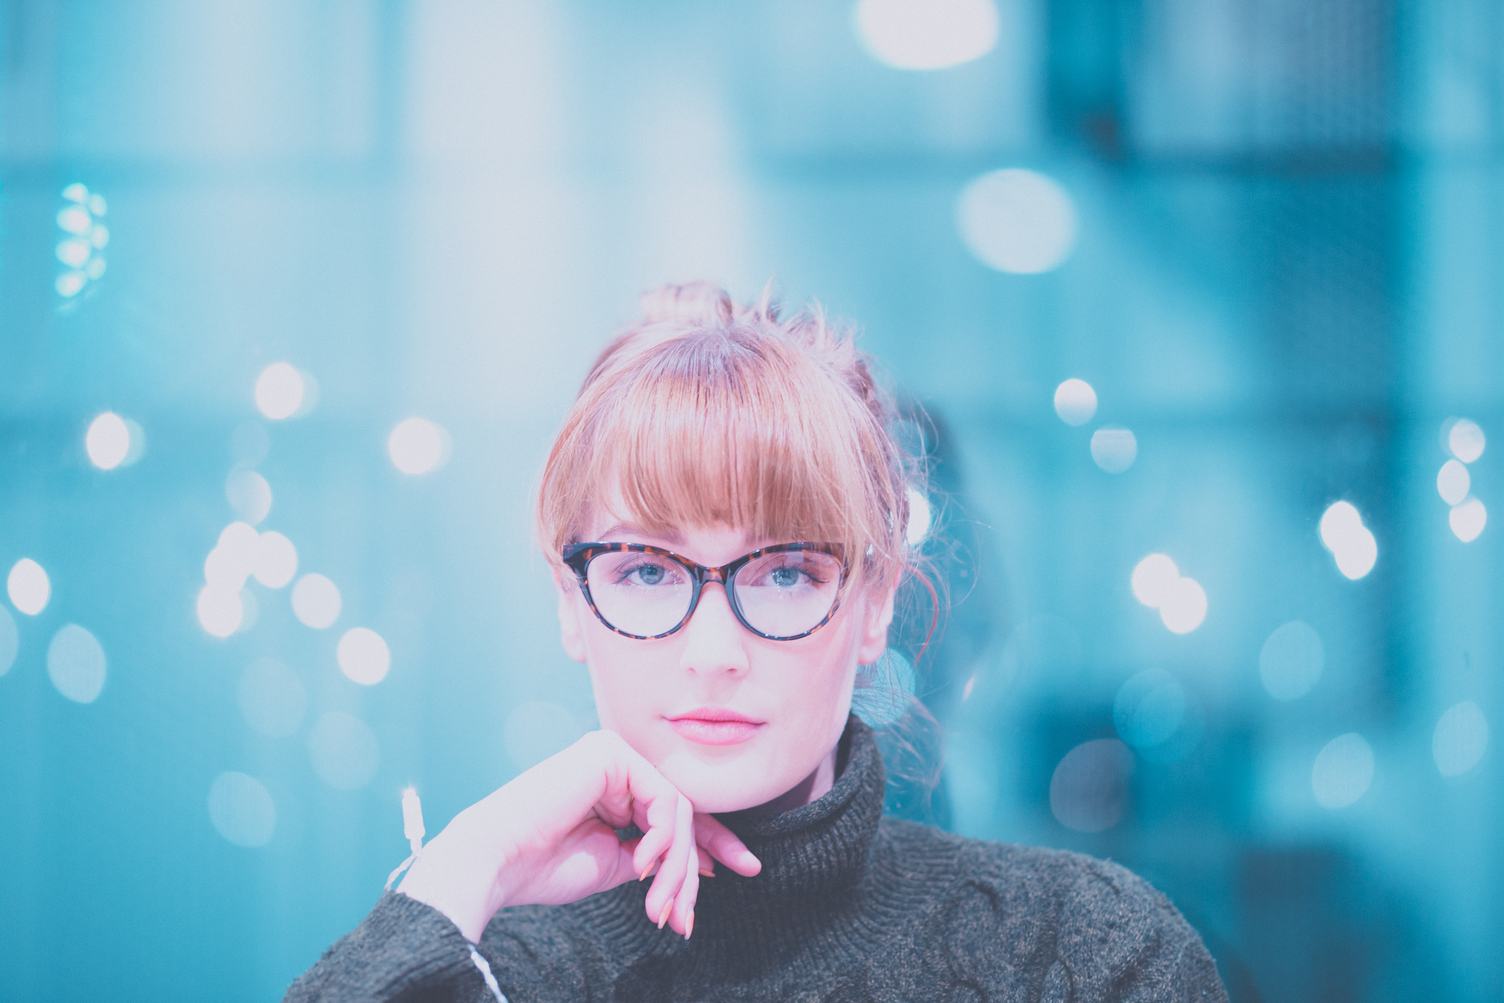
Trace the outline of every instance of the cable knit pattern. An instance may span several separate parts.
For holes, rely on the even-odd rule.
[[[703,1000],[876,1001],[1223,1001],[1227,998],[1213,962],[1197,934],[1162,893],[1117,864],[1074,853],[967,838],[882,814],[886,775],[872,729],[853,712],[843,737],[833,789],[809,804],[763,819],[741,812],[717,815],[763,860],[763,871],[747,879],[717,864],[716,877],[701,881],[692,940],[649,922],[643,904],[649,882],[632,882],[568,906],[516,906],[500,911],[486,928],[479,946],[510,1002],[604,1000],[699,1001]],[[418,999],[484,1001],[493,999],[469,959],[463,935],[440,913],[397,892],[386,892],[356,929],[341,939],[289,988],[286,1000]]]

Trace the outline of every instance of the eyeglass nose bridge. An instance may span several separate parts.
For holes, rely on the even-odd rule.
[[[743,562],[737,561],[728,574],[725,567],[708,567],[696,564],[690,564],[694,585],[688,610],[676,631],[688,626],[689,621],[697,610],[706,584],[713,582],[719,583],[725,593],[728,605],[735,619],[744,627],[755,632],[755,628],[746,623],[732,590],[730,579]]]

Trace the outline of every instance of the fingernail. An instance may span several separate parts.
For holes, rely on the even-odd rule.
[[[688,940],[692,934],[694,922],[694,910],[691,908],[687,917],[685,939]]]
[[[671,898],[665,905],[663,909],[659,920],[657,926],[661,930],[665,924],[670,913],[673,902]]]
[[[644,870],[641,875],[639,879],[640,882],[646,878],[652,869],[652,863],[650,862]]]
[[[715,877],[715,873],[713,866],[709,868],[700,868],[699,873],[705,877]]]

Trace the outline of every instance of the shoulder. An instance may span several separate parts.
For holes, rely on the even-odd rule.
[[[899,839],[922,840],[954,856],[955,877],[940,894],[934,931],[959,974],[986,987],[1025,982],[1039,986],[1042,998],[1157,1000],[1226,1000],[1225,991],[1200,937],[1163,893],[1121,864],[1075,852],[964,837],[904,822],[894,830]]]

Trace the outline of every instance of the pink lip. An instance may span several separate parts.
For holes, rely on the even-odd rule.
[[[714,722],[731,721],[741,721],[753,724],[764,723],[728,708],[709,706],[700,706],[678,715],[669,716],[671,720],[684,719],[688,718]]]
[[[702,744],[720,746],[740,743],[752,737],[760,729],[761,724],[742,721],[725,721],[715,722],[692,718],[680,718],[668,722],[683,737]]]

